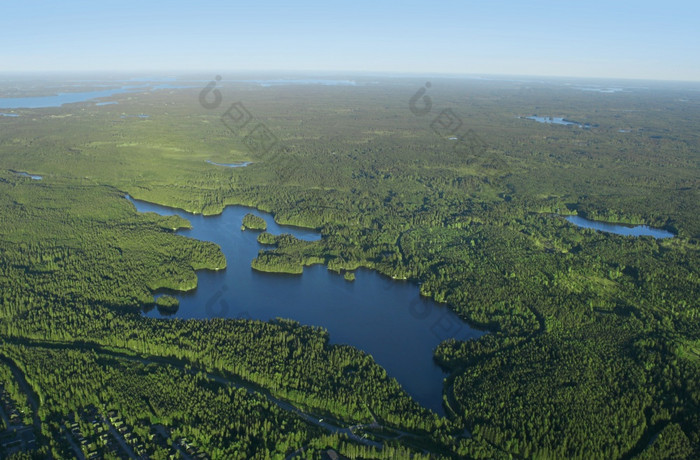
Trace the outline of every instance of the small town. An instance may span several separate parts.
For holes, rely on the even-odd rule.
[[[0,431],[0,458],[4,458],[18,452],[28,452],[34,450],[36,446],[36,438],[29,414],[25,414],[23,409],[19,409],[7,390],[0,384],[0,414],[3,424]],[[28,423],[24,422],[29,419]]]

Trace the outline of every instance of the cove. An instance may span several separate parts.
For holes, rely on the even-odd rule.
[[[579,227],[592,229],[605,232],[628,236],[651,236],[658,239],[671,238],[675,236],[674,234],[665,230],[652,228],[644,225],[632,226],[622,225],[590,220],[579,216],[567,216],[566,220]]]
[[[257,243],[258,232],[240,230],[243,216],[250,212],[261,217],[267,222],[268,232],[274,234],[289,233],[300,239],[311,241],[320,239],[320,234],[314,230],[278,225],[270,214],[242,206],[227,206],[219,216],[195,215],[127,197],[139,212],[154,212],[161,215],[178,215],[191,222],[193,228],[177,232],[182,235],[218,244],[226,257],[227,269],[218,271],[198,271],[198,289],[184,293],[168,293],[180,299],[180,308],[172,317],[187,319],[203,319],[215,317],[257,319],[265,321],[279,317],[295,320],[304,325],[324,327],[329,333],[331,344],[347,344],[367,352],[420,404],[440,415],[445,415],[442,403],[443,379],[447,376],[432,358],[438,344],[449,338],[464,340],[480,337],[484,332],[472,328],[445,306],[420,296],[416,285],[405,281],[396,281],[371,270],[357,269],[355,281],[351,282],[319,265],[305,267],[302,275],[287,275],[256,272],[249,266],[259,250],[268,248]],[[155,308],[143,314],[152,317],[166,318]]]

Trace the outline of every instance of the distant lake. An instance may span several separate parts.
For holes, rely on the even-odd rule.
[[[30,174],[26,172],[10,171],[17,175],[24,177],[30,178],[33,180],[41,180],[44,178],[42,177],[43,176]]]
[[[590,124],[581,124],[577,122],[571,121],[561,117],[548,117],[532,116],[525,117],[523,118],[536,121],[540,123],[552,124],[563,125],[573,125],[577,126],[581,128],[590,128]]]
[[[18,114],[10,113],[4,113],[0,112],[0,116],[7,117],[16,117],[20,116]]]
[[[588,86],[590,87],[576,87],[574,88],[583,91],[593,92],[606,93],[616,93],[618,92],[629,91],[622,88],[608,88],[596,87],[592,87]]]
[[[227,167],[236,168],[241,167],[245,167],[251,164],[251,162],[231,163],[228,164],[224,163],[217,163],[210,160],[206,160],[206,162],[213,165]]]
[[[250,83],[254,83],[264,87],[291,85],[311,85],[334,86],[357,86],[357,82],[350,80],[317,79],[267,79],[265,80],[240,80],[241,82]]]
[[[0,98],[0,108],[35,108],[58,107],[64,104],[71,103],[83,102],[99,98],[103,98],[135,90],[136,87],[128,86],[105,90],[79,92],[59,93],[49,96],[18,97],[12,98]]]
[[[589,220],[579,216],[567,216],[566,220],[575,225],[583,228],[587,228],[605,232],[628,236],[651,236],[658,239],[667,238],[671,238],[676,235],[663,229],[657,229],[643,225],[633,226],[629,226]]]
[[[439,414],[444,415],[442,404],[443,379],[447,376],[434,362],[433,353],[438,344],[449,338],[466,339],[479,337],[484,333],[471,328],[447,307],[420,296],[418,286],[409,282],[393,280],[370,270],[357,269],[355,281],[351,282],[319,265],[305,267],[302,276],[255,272],[249,265],[261,249],[271,248],[256,243],[258,232],[241,230],[242,217],[249,212],[264,218],[271,234],[290,233],[300,239],[311,241],[320,239],[319,233],[313,230],[277,225],[270,214],[239,206],[227,206],[221,215],[206,217],[131,199],[139,212],[155,212],[162,215],[178,215],[190,221],[194,228],[177,232],[189,237],[220,244],[229,266],[223,271],[197,271],[198,287],[194,292],[173,294],[180,300],[180,307],[173,317],[203,319],[213,317],[246,318],[266,321],[278,317],[289,318],[306,325],[321,326],[329,331],[331,344],[348,344],[369,353],[416,401]],[[145,314],[152,317],[165,317],[155,308]]]
[[[127,85],[110,89],[92,91],[76,92],[59,92],[55,95],[45,96],[18,97],[6,98],[0,97],[0,109],[17,108],[36,108],[59,107],[65,104],[83,102],[109,97],[119,94],[138,91],[146,91],[167,89],[188,88],[194,87],[190,86],[163,84],[157,85]]]

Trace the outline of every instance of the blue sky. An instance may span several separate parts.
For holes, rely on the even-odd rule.
[[[204,2],[129,0],[55,1],[25,0],[0,4],[0,71],[71,71],[94,70],[157,71],[194,71],[273,70],[387,72],[434,74],[493,74],[631,78],[700,81],[700,1],[678,1],[655,2],[618,0],[577,2],[488,0],[480,1],[265,1],[247,2],[211,0]]]

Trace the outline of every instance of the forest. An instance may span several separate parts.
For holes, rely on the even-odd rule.
[[[432,79],[433,114],[418,117],[408,109],[408,100],[425,81],[411,79],[361,80],[353,87],[282,86],[259,87],[249,83],[222,83],[222,95],[241,99],[280,141],[272,150],[258,149],[220,119],[223,112],[200,107],[196,88],[113,96],[118,104],[98,106],[91,102],[41,109],[16,109],[17,117],[0,117],[0,382],[37,436],[37,449],[10,458],[75,458],[68,429],[74,420],[85,434],[91,430],[80,414],[117,411],[152,458],[165,458],[185,438],[210,458],[320,458],[330,448],[349,458],[526,458],[635,459],[700,457],[700,179],[699,99],[695,90],[667,83],[613,94],[580,91],[555,82],[535,83]],[[328,331],[289,319],[267,321],[213,318],[204,320],[154,319],[141,314],[149,309],[176,310],[178,298],[160,293],[196,290],[198,270],[224,270],[227,263],[219,246],[175,233],[190,224],[182,218],[137,213],[126,196],[206,215],[218,214],[228,205],[240,204],[272,213],[277,223],[317,229],[323,238],[312,242],[266,232],[265,220],[249,213],[241,229],[255,229],[261,248],[250,269],[303,275],[304,267],[317,263],[354,280],[353,270],[362,267],[414,283],[419,294],[446,304],[470,324],[489,332],[475,340],[442,342],[433,357],[447,372],[443,392],[444,418],[419,405],[369,354],[350,346],[330,344]],[[565,221],[565,215],[663,228],[677,235],[669,239],[621,236],[579,228]],[[465,128],[457,134],[435,129],[436,116],[449,107]],[[565,117],[591,127],[547,125],[523,117],[535,114]],[[169,442],[155,443],[154,425],[167,429]],[[210,163],[252,162],[247,167],[229,168]],[[37,181],[18,172],[42,175]]]
[[[241,230],[247,229],[254,230],[266,230],[267,225],[264,219],[251,213],[248,213],[243,217]]]

